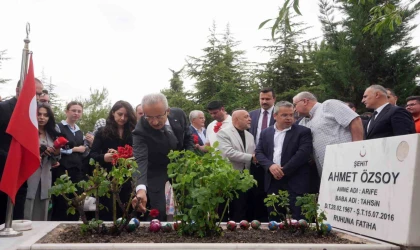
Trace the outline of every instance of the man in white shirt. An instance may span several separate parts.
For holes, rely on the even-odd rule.
[[[284,101],[277,103],[274,109],[274,117],[276,121],[275,125],[269,127],[261,132],[261,138],[256,150],[256,157],[260,165],[265,171],[265,190],[267,194],[278,194],[278,190],[287,190],[289,194],[289,206],[293,219],[299,219],[303,218],[300,207],[295,206],[297,196],[301,196],[309,191],[310,175],[310,171],[308,162],[313,149],[312,146],[312,137],[310,129],[299,125],[294,124],[294,113],[293,106],[290,102]],[[270,217],[270,220],[280,220],[279,216]],[[274,209],[270,207],[268,209],[269,214]]]
[[[214,121],[209,124],[206,131],[206,145],[209,146],[213,146],[214,142],[218,141],[217,140],[217,135],[216,135],[218,131],[232,124],[232,116],[228,115],[224,108],[223,103],[220,101],[212,101],[207,105],[207,109],[209,113],[214,120]]]

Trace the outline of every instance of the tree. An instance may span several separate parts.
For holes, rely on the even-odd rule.
[[[172,73],[172,77],[169,82],[170,82],[170,88],[161,90],[161,93],[165,95],[168,101],[169,107],[177,107],[182,109],[188,115],[190,111],[197,109],[201,110],[202,106],[197,104],[193,99],[193,94],[189,91],[184,91],[183,80],[180,78],[184,69],[183,67],[181,70],[177,71],[169,69]]]
[[[58,99],[58,95],[55,91],[56,85],[52,83],[52,78],[50,75],[49,79],[45,72],[44,67],[41,72],[41,76],[40,79],[44,86],[44,89],[46,89],[50,98],[50,103],[52,107],[59,106],[60,106],[60,100]]]
[[[316,72],[314,64],[309,56],[313,46],[311,40],[303,40],[302,37],[308,28],[303,22],[293,23],[293,16],[288,22],[292,29],[288,28],[285,20],[280,21],[276,30],[274,39],[267,39],[271,44],[267,46],[260,46],[259,48],[270,53],[271,57],[270,61],[264,64],[264,69],[260,75],[261,85],[265,87],[272,87],[278,96],[277,100],[290,99],[296,94],[298,89],[311,87],[315,87],[319,82],[319,77]]]
[[[10,59],[11,58],[5,57],[5,55],[7,51],[5,50],[1,51],[0,52],[0,68],[1,70],[2,62]],[[9,81],[10,81],[10,79],[6,79],[0,78],[0,84],[3,84]]]
[[[374,6],[369,9],[370,16],[364,27],[364,32],[368,32],[381,34],[383,30],[394,31],[394,24],[397,26],[401,25],[405,12],[410,11],[416,11],[420,10],[420,0],[409,0],[405,6],[396,5],[390,0],[386,1],[366,0],[347,0],[348,3],[352,4],[365,5],[374,4]],[[274,35],[279,23],[283,20],[286,22],[286,27],[290,30],[289,20],[290,10],[293,6],[293,8],[297,14],[301,15],[299,5],[299,0],[286,0],[283,5],[279,12],[279,15],[275,18],[266,20],[260,24],[259,29],[261,29],[264,25],[270,21],[275,20],[275,22],[272,28],[272,36],[274,40]]]
[[[409,46],[410,32],[416,27],[407,23],[414,17],[416,12],[409,11],[403,12],[404,18],[400,26],[396,27],[394,31],[383,30],[381,35],[363,32],[363,27],[370,17],[369,10],[384,1],[378,1],[361,5],[343,0],[336,0],[337,8],[346,16],[336,23],[331,17],[336,9],[325,0],[320,1],[321,15],[325,39],[321,44],[318,50],[313,53],[312,57],[327,92],[327,97],[355,103],[360,103],[365,88],[372,84],[380,84],[394,89],[403,100],[414,91],[416,87],[415,77],[420,73],[420,57],[416,47]],[[391,1],[394,5],[398,6],[398,1]]]
[[[247,75],[247,67],[248,63],[244,60],[243,56],[245,52],[235,48],[240,44],[233,38],[228,25],[224,34],[218,34],[216,30],[216,25],[213,23],[208,40],[208,47],[203,49],[204,55],[200,57],[189,56],[187,60],[187,72],[188,76],[196,80],[194,85],[197,91],[193,94],[198,103],[204,106],[211,101],[216,100],[222,100],[227,111],[229,112],[237,108],[249,108],[249,103],[244,96],[250,96],[251,84]]]

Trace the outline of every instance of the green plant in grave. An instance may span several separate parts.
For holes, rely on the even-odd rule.
[[[317,201],[318,195],[319,194],[306,194],[302,197],[297,197],[296,206],[300,206],[301,208],[302,213],[308,221],[309,222],[315,221],[315,228],[318,234],[322,235],[327,233],[327,226],[323,224],[323,221],[327,219],[326,218],[325,212],[319,209],[319,205]]]
[[[273,207],[273,211],[271,211],[270,215],[275,216],[279,215],[280,217],[284,219],[284,224],[286,228],[289,228],[291,220],[290,222],[292,216],[291,215],[289,207],[289,195],[288,191],[279,190],[277,194],[270,194],[266,196],[268,197],[264,199],[264,202],[267,207]],[[281,213],[277,210],[277,206],[285,209],[286,210],[286,214]]]
[[[219,206],[224,206],[224,214],[229,203],[233,199],[237,197],[240,192],[245,192],[257,183],[248,170],[240,171],[234,170],[230,162],[222,157],[219,152],[212,147],[206,147],[208,151],[205,155],[198,155],[190,151],[171,151],[168,155],[170,162],[168,166],[168,175],[172,180],[172,185],[174,192],[175,216],[175,221],[181,221],[179,232],[183,235],[192,235],[202,237],[219,235],[223,232],[220,227],[221,217],[220,219],[217,212]],[[217,142],[212,146],[217,147]]]
[[[66,213],[75,214],[77,209],[83,223],[81,226],[81,232],[84,233],[89,231],[97,233],[102,232],[102,222],[99,218],[99,210],[104,209],[103,205],[99,203],[99,197],[107,196],[108,198],[112,196],[113,202],[113,212],[114,225],[111,229],[111,233],[116,235],[120,234],[135,215],[136,209],[129,213],[131,205],[131,201],[135,194],[135,188],[133,183],[133,191],[128,202],[124,203],[121,201],[119,193],[123,184],[131,180],[132,175],[137,169],[137,164],[133,158],[130,158],[132,155],[130,146],[119,149],[119,154],[114,158],[112,170],[108,172],[92,159],[90,160],[89,164],[95,167],[93,174],[86,179],[77,183],[73,183],[67,173],[59,177],[50,190],[50,194],[57,196],[63,196],[68,203],[69,207]],[[83,209],[85,198],[93,195],[96,199],[95,219],[88,221]],[[117,204],[123,212],[122,219],[123,223],[116,224],[116,208]]]

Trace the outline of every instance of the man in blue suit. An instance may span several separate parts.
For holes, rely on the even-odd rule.
[[[274,124],[273,112],[275,100],[275,94],[272,88],[262,88],[259,95],[260,105],[261,108],[254,110],[249,113],[251,118],[251,126],[249,132],[254,136],[255,140],[255,145],[258,144],[261,131]],[[265,174],[264,169],[257,164],[251,166],[250,172],[254,177],[257,180],[258,186],[252,188],[250,192],[248,215],[249,219],[255,219],[259,220],[263,222],[268,222],[268,217],[267,210],[264,204],[264,199],[266,195],[264,188],[264,182]]]
[[[202,111],[198,110],[192,110],[189,115],[189,119],[191,124],[189,128],[193,136],[195,148],[199,149],[199,150],[204,152],[206,151],[204,147],[205,147],[206,138],[205,119],[204,113]]]
[[[309,191],[310,173],[308,162],[313,149],[312,146],[312,136],[310,128],[294,124],[294,116],[293,103],[282,101],[275,105],[274,110],[274,117],[276,123],[261,132],[260,139],[256,151],[256,157],[258,162],[265,172],[265,177],[264,188],[267,194],[278,194],[278,190],[287,190],[289,194],[289,206],[293,219],[299,219],[303,218],[300,207],[295,206],[297,196],[302,196]],[[268,208],[268,212],[272,212],[273,208]],[[270,219],[279,219],[277,216]]]

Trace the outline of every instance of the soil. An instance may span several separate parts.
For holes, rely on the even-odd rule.
[[[91,234],[81,235],[79,225],[75,224],[61,224],[48,234],[38,241],[38,243],[312,243],[316,244],[320,243],[335,244],[363,244],[363,242],[355,242],[340,237],[341,233],[331,233],[326,236],[318,236],[314,231],[308,230],[303,234],[299,234],[281,230],[273,231],[269,231],[263,228],[259,230],[255,230],[251,229],[247,230],[238,229],[235,231],[224,231],[223,235],[219,237],[209,237],[203,238],[179,236],[176,231],[154,233],[149,231],[149,228],[141,226],[132,233],[124,232],[119,236],[114,236],[99,234]]]

